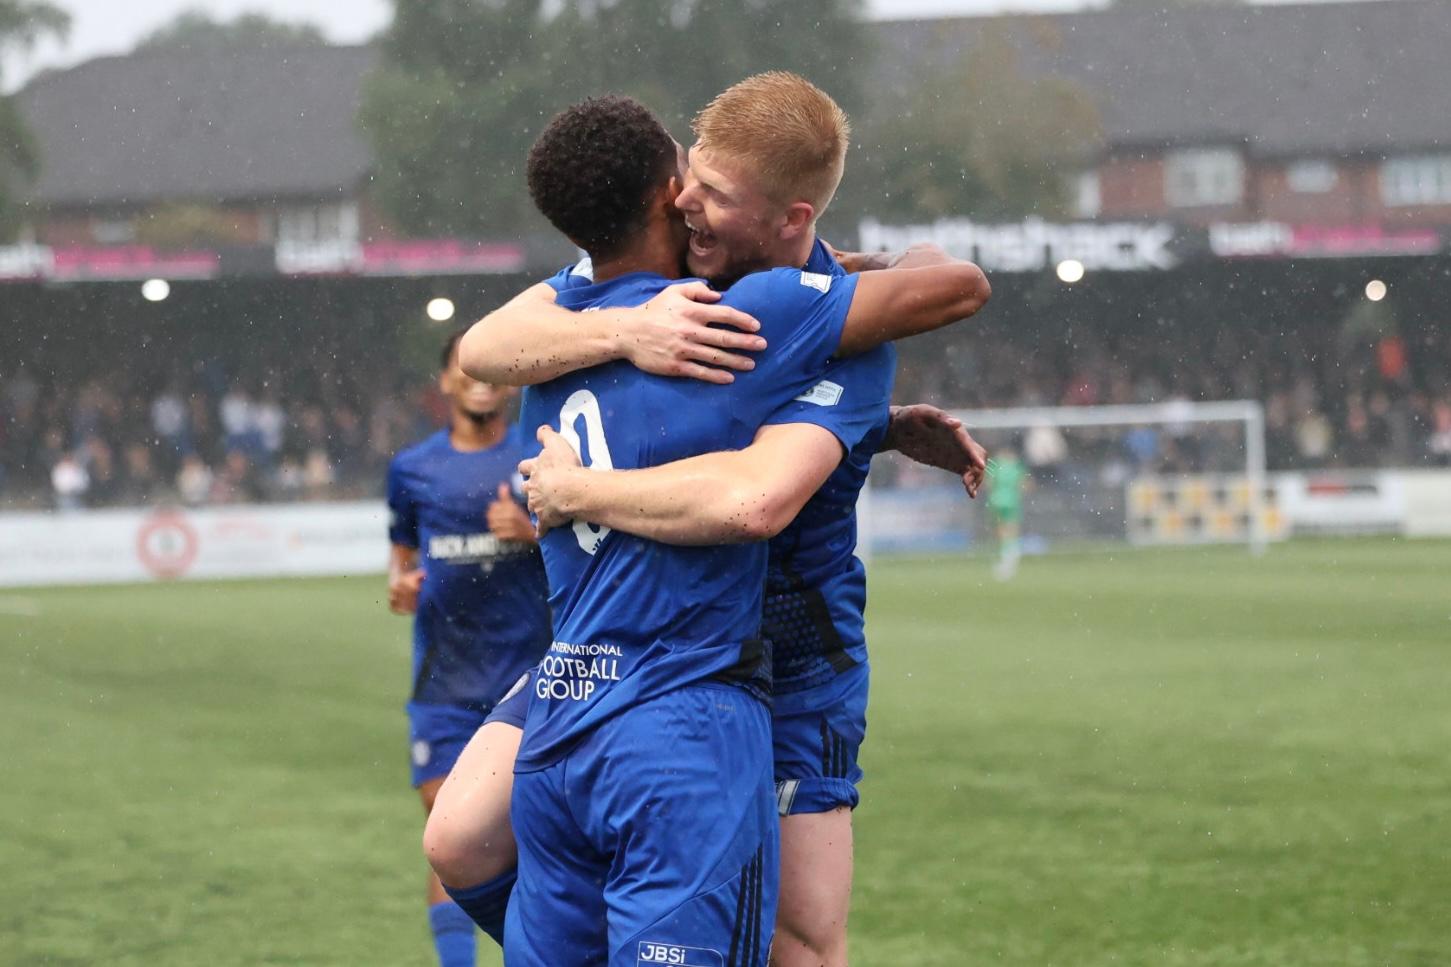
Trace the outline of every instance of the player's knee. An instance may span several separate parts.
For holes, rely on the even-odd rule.
[[[845,919],[831,916],[792,915],[783,911],[777,922],[775,938],[772,948],[771,967],[845,967],[847,960],[847,936]]]
[[[423,836],[423,849],[428,862],[441,881],[450,887],[467,888],[495,878],[517,865],[517,854],[509,830],[480,829],[457,815],[435,810],[429,817]]]

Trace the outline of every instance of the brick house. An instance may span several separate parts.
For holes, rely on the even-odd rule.
[[[1101,114],[1103,153],[1088,161],[1076,187],[1079,217],[1099,219],[1168,219],[1187,225],[1273,221],[1301,225],[1383,225],[1390,228],[1451,226],[1451,18],[1447,0],[1374,1],[1293,5],[1188,5],[1171,10],[1147,7],[1058,15],[902,21],[878,25],[878,102],[911,84],[924,67],[970,53],[984,42],[1013,44],[1023,73],[1068,77],[1091,95]]]

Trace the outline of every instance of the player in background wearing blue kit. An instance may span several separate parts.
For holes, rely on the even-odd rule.
[[[393,458],[386,481],[390,520],[389,607],[397,614],[413,614],[413,688],[408,706],[412,779],[427,813],[456,759],[494,705],[526,669],[536,664],[551,639],[546,583],[533,525],[512,492],[522,448],[518,427],[508,422],[507,411],[515,389],[474,381],[458,367],[459,332],[445,344],[438,385],[449,403],[451,425]],[[430,872],[427,892],[429,919],[441,967],[475,964],[474,922],[444,894],[437,876]]]
[[[613,640],[627,640],[642,622],[647,627],[664,616],[678,624],[677,632],[702,636],[691,648],[664,646],[655,638],[641,657],[610,652],[590,653],[587,665],[578,638],[588,639],[590,626],[601,622],[598,608],[583,608],[573,612],[556,587],[556,602],[565,606],[557,624],[557,638],[576,638],[568,643],[557,642],[537,682],[515,792],[515,823],[520,828],[522,862],[519,895],[512,910],[507,949],[512,956],[542,955],[536,946],[540,935],[564,943],[561,927],[552,916],[545,922],[535,907],[547,908],[553,916],[566,910],[582,918],[562,927],[570,937],[588,929],[589,913],[580,914],[579,904],[558,901],[569,899],[553,896],[554,906],[542,894],[549,893],[545,885],[529,885],[529,857],[532,851],[535,863],[548,867],[557,879],[588,882],[593,875],[580,857],[589,850],[564,850],[541,848],[544,841],[556,846],[579,830],[568,828],[549,828],[541,842],[530,842],[537,831],[527,831],[520,823],[547,822],[556,813],[603,808],[603,815],[627,825],[638,810],[611,808],[611,793],[602,793],[586,780],[566,779],[549,760],[553,745],[572,763],[569,774],[589,776],[591,756],[604,750],[617,754],[647,736],[658,743],[661,737],[659,729],[647,729],[638,735],[623,723],[641,708],[657,704],[651,692],[662,687],[683,701],[673,676],[695,663],[695,672],[708,672],[712,664],[732,658],[730,669],[743,670],[749,663],[742,649],[748,642],[737,639],[757,626],[763,570],[754,574],[739,567],[711,567],[702,575],[689,563],[701,559],[682,550],[655,546],[649,552],[675,564],[668,576],[653,583],[640,583],[638,567],[609,579],[600,572],[609,568],[584,567],[595,581],[595,593],[615,594],[628,599],[630,614],[612,620],[626,622],[613,629]],[[793,371],[803,372],[799,364],[819,357],[819,342],[828,333],[812,332],[819,324],[802,327],[780,317],[783,310],[810,323],[831,322],[847,308],[843,331],[829,341],[841,353],[872,347],[873,342],[934,327],[973,312],[987,294],[978,269],[965,263],[942,264],[945,258],[937,254],[933,267],[877,276],[901,276],[899,279],[842,279],[802,272],[766,273],[766,282],[754,286],[752,278],[735,287],[726,298],[739,298],[737,305],[749,305],[777,336],[765,358],[778,372],[743,376],[736,395],[726,394],[713,401],[707,393],[703,406],[691,406],[689,391],[700,384],[650,381],[631,367],[605,366],[577,377],[593,387],[562,398],[561,425],[569,436],[579,433],[574,424],[584,419],[584,446],[595,465],[609,465],[609,451],[619,450],[618,438],[623,435],[626,460],[616,451],[612,462],[629,467],[632,455],[637,466],[642,448],[651,460],[689,455],[690,436],[704,425],[701,420],[725,421],[714,445],[742,446],[751,431],[751,414],[776,401],[761,390],[777,388],[768,380],[779,375],[780,366],[794,364]],[[755,808],[764,808],[774,832],[774,797],[771,795],[769,748],[751,750],[748,736],[736,736],[737,741],[706,743],[700,751],[681,760],[687,750],[678,743],[655,749],[645,762],[647,774],[663,770],[672,777],[671,790],[652,788],[649,803],[670,803],[672,796],[690,798],[691,810],[675,814],[690,827],[677,829],[676,821],[651,823],[643,841],[632,840],[632,848],[625,851],[638,864],[642,851],[655,872],[648,877],[630,877],[631,864],[617,856],[611,866],[611,883],[622,863],[626,880],[635,890],[655,891],[638,910],[631,902],[618,903],[608,884],[603,898],[610,923],[609,948],[617,955],[630,954],[633,948],[617,942],[621,924],[629,941],[628,926],[643,912],[659,913],[662,903],[673,897],[692,896],[693,900],[674,909],[664,902],[670,924],[656,916],[651,922],[666,934],[673,928],[696,929],[723,946],[719,950],[672,943],[667,935],[660,943],[640,941],[639,955],[724,957],[725,936],[710,933],[712,927],[722,928],[718,910],[707,914],[700,909],[715,901],[698,892],[681,891],[669,874],[676,873],[682,857],[650,852],[648,840],[673,838],[688,845],[685,850],[697,872],[710,872],[711,863],[705,860],[714,839],[726,834],[724,844],[728,851],[743,841],[739,835],[731,837],[732,829],[744,829],[741,823],[720,823],[712,810],[737,798],[728,787],[743,782],[749,783],[758,770],[734,768],[719,759],[742,751],[766,757],[762,786]],[[814,425],[797,424],[762,429],[756,440],[756,446],[768,440],[778,447],[777,468],[803,482],[794,505],[786,509],[787,520],[841,459],[844,441]],[[611,169],[622,145],[608,143],[611,132],[595,129],[575,140],[578,164],[557,166],[571,171],[556,180],[561,197],[595,192],[592,204],[584,206],[586,220],[598,214],[600,189],[607,187],[618,194],[630,174]],[[761,846],[741,871],[747,884],[744,893],[737,888],[738,903],[744,904],[747,922],[754,924],[731,938],[730,960],[754,963],[763,952],[763,933],[770,927],[760,922],[768,908],[761,897],[769,895],[772,864],[762,862]],[[615,282],[561,293],[561,302],[587,308],[639,302],[660,289],[662,282],[620,274],[620,259],[612,259],[613,273],[605,273],[595,246],[586,245],[594,253],[597,276],[613,278]],[[584,553],[647,546],[647,543],[622,540],[619,535],[577,526],[571,533]],[[667,206],[662,220],[653,204],[645,229],[655,236],[649,251],[658,272],[669,271],[667,253],[660,251],[660,231],[671,231],[675,208]],[[710,633],[710,620],[697,620],[723,614],[738,626],[723,652]],[[542,408],[537,415],[547,416],[560,387],[546,384],[539,392]],[[757,536],[755,517],[737,523],[737,540]],[[684,779],[687,764],[694,767],[702,784],[693,798]],[[653,409],[651,392],[627,394],[631,379],[664,396]],[[652,615],[651,597],[686,596]],[[757,815],[750,826],[748,841],[770,844],[762,839],[762,819]],[[840,173],[839,159],[823,197],[816,200],[823,207]],[[563,958],[560,962],[576,962],[555,944],[548,944],[550,958]],[[559,809],[538,808],[538,786],[546,790],[545,803],[552,801]],[[736,590],[734,599],[711,581],[729,581]],[[794,376],[790,389],[820,387]],[[580,615],[584,634],[570,634],[570,625]],[[710,548],[712,563],[726,556],[726,549]],[[810,228],[810,205],[796,224]],[[577,822],[589,827],[598,817],[592,812]],[[572,798],[568,788],[571,782],[586,781]],[[613,422],[619,429],[613,444],[606,427]],[[623,677],[610,655],[627,664]],[[844,124],[840,130],[839,152],[845,152]],[[731,712],[718,697],[711,707]],[[546,751],[530,756],[531,742]],[[526,401],[525,421],[535,419]],[[545,210],[560,225],[559,211]],[[738,907],[734,918],[739,927],[743,907]],[[710,718],[710,707],[693,710]],[[626,891],[625,900],[639,900],[640,896]],[[556,380],[568,389],[576,380]],[[523,929],[536,935],[523,938],[516,931]],[[566,539],[562,553],[575,552]],[[564,228],[577,242],[581,233]],[[751,547],[750,554],[763,554],[764,548]],[[835,112],[835,105],[811,88]],[[660,757],[667,757],[674,768],[661,764]],[[536,168],[531,157],[531,186]],[[750,713],[734,716],[743,723]],[[573,862],[583,864],[578,870],[569,868]],[[590,148],[603,153],[590,157]],[[648,425],[637,425],[642,415]],[[592,962],[587,955],[578,962]],[[776,441],[793,440],[788,446]]]
[[[867,673],[862,622],[866,586],[855,548],[854,505],[872,453],[891,447],[961,475],[972,494],[981,478],[984,454],[953,419],[930,407],[899,408],[888,438],[888,403],[894,359],[889,347],[835,362],[820,384],[772,421],[818,423],[840,438],[848,455],[787,531],[772,542],[765,615],[767,636],[776,642],[777,697],[773,725],[783,838],[782,901],[773,964],[844,964],[851,867],[850,809],[856,804],[856,752],[864,732]],[[689,262],[720,279],[769,264],[802,265],[814,273],[840,275],[843,271],[815,235],[784,237],[773,195],[759,171],[772,167],[752,146],[778,140],[782,103],[805,83],[788,75],[770,74],[748,79],[724,93],[700,115],[691,174],[677,203],[696,227]],[[662,540],[694,542],[726,539],[742,525],[741,505],[754,497],[767,511],[750,524],[773,533],[783,521],[770,521],[771,501],[760,501],[771,465],[770,449],[756,447],[624,476],[623,489],[640,495],[642,501],[611,504],[608,475],[578,479],[599,484],[597,491],[560,498],[576,502],[564,516],[619,513],[618,528]],[[625,355],[633,343],[611,349],[609,341],[629,320],[624,316],[559,319],[560,333],[545,335],[556,323],[538,302],[553,295],[537,289],[485,321],[513,370],[495,378],[536,377],[574,365],[590,365],[592,352]],[[677,369],[656,370],[725,381],[730,375],[700,368],[702,361],[744,368],[725,348],[750,348],[743,337],[714,328],[738,342],[694,344],[687,324],[676,321]],[[873,256],[846,256],[860,267],[882,267],[894,260]],[[588,283],[586,267],[552,283],[557,287]],[[512,332],[505,317],[512,309],[519,318]],[[545,487],[551,475],[542,470],[538,484]]]

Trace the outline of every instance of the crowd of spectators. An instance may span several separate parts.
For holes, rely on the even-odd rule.
[[[23,370],[0,380],[0,506],[15,509],[51,506],[62,509],[167,503],[192,506],[246,502],[369,497],[379,493],[386,463],[396,451],[443,421],[442,403],[428,384],[363,393],[339,392],[324,382],[279,385],[277,378],[234,379],[222,386],[179,378],[157,387],[140,386],[123,372],[69,386],[44,383]]]
[[[1078,318],[1056,305],[1028,324],[1032,298],[1009,299],[1009,311],[902,344],[896,396],[900,402],[925,401],[953,409],[1251,399],[1264,403],[1270,470],[1451,465],[1451,327],[1428,324],[1405,328],[1377,309],[1328,322],[1309,315],[1293,324],[1203,323],[1203,315],[1172,304],[1172,295],[1152,294],[1156,313],[1113,325],[1114,306],[1098,306]],[[403,377],[388,358],[371,358],[367,366],[330,365],[321,370],[285,358],[240,377],[222,364],[158,366],[153,354],[146,367],[122,365],[71,383],[53,370],[38,373],[0,363],[0,508],[87,507],[167,503],[198,504],[368,497],[380,494],[386,463],[399,449],[444,423],[447,411],[427,377]],[[1242,467],[1239,433],[1144,427],[1109,433],[1036,431],[1012,438],[988,435],[995,445],[1018,445],[1038,470],[1075,462],[1163,472]]]
[[[987,325],[903,344],[896,393],[900,401],[928,401],[951,408],[1071,406],[1249,399],[1264,404],[1269,469],[1292,470],[1451,466],[1451,327],[1431,325],[1403,329],[1373,310],[1342,321],[1310,318],[1297,325],[1208,325],[1189,315],[1126,325],[1070,325],[1046,335],[1043,326]],[[1170,472],[1205,469],[1202,448],[1214,434],[1144,430],[1114,433],[1127,464]]]

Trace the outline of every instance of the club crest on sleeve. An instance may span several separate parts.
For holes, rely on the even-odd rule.
[[[818,290],[823,293],[828,293],[832,283],[832,277],[828,275],[802,271],[800,278],[801,284]]]

